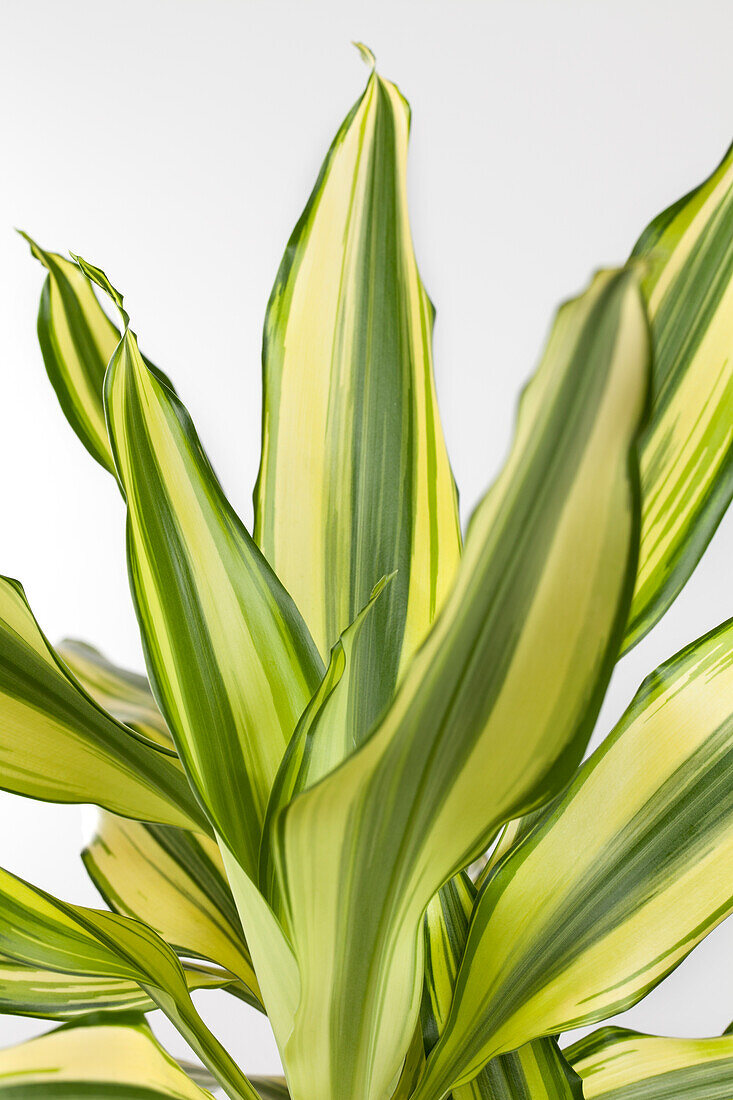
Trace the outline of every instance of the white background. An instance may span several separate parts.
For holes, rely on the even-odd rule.
[[[0,516],[0,572],[21,577],[40,622],[53,639],[69,633],[96,643],[117,661],[143,667],[125,580],[122,503],[110,478],[89,457],[66,424],[46,378],[34,334],[42,272],[11,227],[22,226],[50,250],[72,249],[104,268],[124,293],[144,351],[173,377],[235,504],[249,523],[260,433],[260,335],[264,308],[284,245],[311,188],[326,146],[368,75],[349,41],[362,38],[375,50],[382,73],[396,80],[413,105],[410,194],[417,253],[426,285],[438,308],[435,342],[439,398],[465,519],[506,450],[519,388],[534,365],[556,303],[583,285],[595,267],[622,261],[650,217],[702,179],[720,159],[731,137],[733,8],[728,2],[529,2],[513,0],[268,3],[243,0],[3,1],[0,10]],[[607,731],[646,672],[687,642],[733,613],[733,521],[723,524],[691,583],[662,623],[618,668],[597,732]],[[99,903],[79,863],[82,811],[0,796],[0,864],[75,903]],[[733,1016],[731,984],[732,928],[722,927],[660,989],[623,1018],[633,1027],[677,1034],[717,1034]],[[198,998],[205,1015],[250,1072],[273,1071],[278,1059],[265,1020],[221,994]],[[42,1030],[44,1024],[0,1017],[0,1046]]]

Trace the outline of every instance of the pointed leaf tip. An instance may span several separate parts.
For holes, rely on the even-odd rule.
[[[355,41],[352,43],[359,52],[362,60],[374,71],[376,66],[376,59],[374,54],[370,48],[363,43]]]
[[[123,296],[111,283],[104,271],[86,261],[80,256],[70,251],[69,254],[85,276],[104,291],[112,300],[119,310],[126,328],[129,328],[129,316],[123,306]]]

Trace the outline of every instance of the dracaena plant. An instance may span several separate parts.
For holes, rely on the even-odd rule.
[[[693,1041],[640,1035],[610,1027],[562,1050],[560,1033],[612,1017],[651,991],[733,907],[733,621],[721,624],[651,673],[606,741],[580,765],[614,665],[661,617],[689,578],[733,493],[733,160],[730,153],[708,180],[650,223],[622,268],[603,271],[558,313],[535,375],[522,396],[513,444],[503,469],[475,510],[462,546],[455,489],[436,406],[431,346],[433,310],[418,273],[408,223],[405,177],[410,110],[398,90],[372,70],[364,92],[340,128],[284,255],[265,317],[262,454],[251,534],[229,504],[173,383],[141,353],[121,297],[100,268],[29,245],[47,271],[37,325],[44,362],[66,417],[89,452],[115,479],[126,511],[129,577],[150,679],[119,669],[83,642],[48,643],[16,580],[0,586],[0,782],[5,789],[34,798],[101,806],[98,831],[82,858],[108,910],[66,904],[7,872],[0,872],[0,1004],[4,1011],[58,1021],[48,1034],[0,1054],[0,1097],[200,1098],[219,1084],[231,1099],[372,1100],[713,1097],[733,1095],[733,1035]],[[286,1078],[250,1079],[204,1025],[189,995],[215,987],[268,1014]],[[157,1043],[144,1017],[161,1008],[201,1059],[198,1068],[176,1064]]]

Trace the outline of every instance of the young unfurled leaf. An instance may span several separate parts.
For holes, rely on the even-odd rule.
[[[431,1055],[418,1097],[437,1100],[463,1081],[469,1080],[491,1056],[513,1049],[535,1035],[552,1034],[607,1018],[633,1005],[660,982],[733,908],[733,790],[730,779],[733,762],[733,619],[678,654],[648,678],[614,731],[589,759],[556,806],[489,878],[476,904],[450,1015],[442,1036]]]
[[[474,514],[456,585],[435,627],[410,666],[395,700],[374,734],[340,768],[292,802],[278,821],[278,857],[289,925],[302,982],[294,1026],[285,1050],[292,1090],[304,1099],[357,1091],[370,1100],[386,1093],[411,1042],[419,1005],[421,971],[418,932],[425,907],[445,880],[479,853],[500,824],[548,798],[566,782],[583,752],[618,652],[635,574],[639,514],[635,443],[646,409],[649,367],[648,329],[634,270],[599,275],[585,295],[561,309],[540,368],[524,395],[513,449],[502,474]],[[325,1022],[314,1032],[310,1022],[317,1017]]]

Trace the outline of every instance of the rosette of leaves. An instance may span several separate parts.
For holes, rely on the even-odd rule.
[[[598,272],[584,292],[562,305],[520,407],[506,464],[474,511],[464,540],[435,395],[431,342],[433,310],[415,263],[406,198],[408,103],[372,66],[365,90],[338,131],[284,256],[264,319],[262,453],[251,532],[229,503],[175,386],[141,351],[121,296],[98,266],[29,244],[46,272],[37,326],[43,358],[66,418],[93,458],[109,471],[126,509],[130,587],[144,647],[147,678],[118,669],[88,644],[48,642],[16,580],[0,581],[0,786],[23,796],[100,806],[99,830],[82,858],[108,909],[74,907],[5,872],[0,873],[0,1008],[56,1021],[49,1034],[0,1054],[0,1096],[197,1097],[219,1084],[232,1100],[408,1100],[733,1095],[731,1039],[672,1040],[605,1028],[565,1052],[557,1040],[564,1031],[606,1019],[644,998],[730,911],[733,854],[733,623],[725,622],[650,673],[611,735],[581,763],[615,663],[662,616],[694,570],[733,492],[733,157],[645,229],[624,267]],[[250,1079],[203,1024],[189,993],[216,987],[268,1014],[282,1059],[285,1079]],[[200,1057],[200,1067],[179,1066],[158,1046],[143,1018],[161,1008]]]

